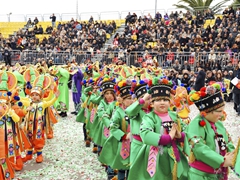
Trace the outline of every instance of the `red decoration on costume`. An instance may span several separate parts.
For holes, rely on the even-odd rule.
[[[206,92],[206,87],[203,87],[199,90],[205,92]]]
[[[151,88],[152,84],[152,80],[150,79],[148,83],[148,84]]]
[[[162,79],[162,83],[164,84],[168,84],[168,80],[166,79]]]
[[[204,91],[200,91],[200,95],[201,97],[205,97],[206,96],[206,92]]]
[[[207,123],[203,120],[202,119],[199,123],[200,126],[204,127],[206,124]]]

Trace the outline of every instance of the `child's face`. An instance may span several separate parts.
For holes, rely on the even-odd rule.
[[[170,107],[170,103],[169,99],[163,98],[162,99],[158,99],[153,102],[153,104],[154,110],[158,112],[159,113],[164,113],[168,112],[168,108]]]
[[[104,96],[107,102],[111,102],[114,101],[114,96],[112,91],[106,91],[104,94]]]
[[[124,99],[123,100],[123,104],[125,107],[129,107],[134,101],[131,97],[130,95],[129,97],[128,97]]]
[[[39,102],[41,98],[39,94],[35,92],[34,91],[31,95],[31,98],[33,102]]]
[[[209,121],[214,123],[218,121],[218,119],[219,121],[222,116],[223,116],[223,112],[225,107],[226,106],[221,107],[209,113],[208,112],[205,118]]]

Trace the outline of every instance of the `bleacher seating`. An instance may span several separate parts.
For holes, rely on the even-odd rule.
[[[17,31],[21,28],[23,28],[26,23],[27,22],[0,22],[0,34],[1,32],[4,38],[8,38],[10,36],[8,35],[13,35],[15,31]]]

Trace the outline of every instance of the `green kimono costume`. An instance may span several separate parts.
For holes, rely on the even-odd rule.
[[[13,73],[17,78],[17,86],[20,87],[19,96],[21,97],[25,97],[26,96],[24,91],[24,87],[25,83],[24,76],[17,71],[14,71]]]
[[[187,138],[190,144],[191,150],[192,151],[190,157],[190,165],[195,163],[193,162],[198,161],[201,163],[203,163],[211,167],[216,170],[219,168],[224,161],[224,157],[218,152],[217,152],[219,148],[218,144],[215,140],[215,133],[211,126],[211,125],[205,118],[204,120],[206,124],[204,127],[199,125],[199,123],[202,119],[203,118],[199,115],[193,119],[190,123],[187,128]],[[191,167],[190,168],[188,175],[188,179],[191,180],[217,180],[221,177],[215,173],[213,174],[201,171],[195,168]],[[217,121],[215,124],[216,130],[218,134],[222,135],[224,139],[226,144],[226,148],[227,152],[231,152],[235,149],[230,137],[226,130],[221,121]]]
[[[105,142],[110,135],[109,128],[110,122],[110,118],[111,118],[116,106],[115,107],[116,102],[114,101],[110,103],[111,104],[106,103],[104,99],[102,99],[97,109],[96,119],[94,121],[92,127],[92,131],[90,131],[90,135],[92,138],[94,143],[102,147]]]
[[[86,128],[89,132],[90,133],[92,131],[92,127],[95,120],[96,120],[97,114],[96,116],[97,112],[97,108],[99,104],[102,99],[102,95],[101,97],[97,91],[96,93],[92,94],[91,95],[89,99],[88,110],[88,115],[86,119],[87,120],[86,123]],[[91,134],[89,134],[90,136],[91,137],[92,137]]]
[[[176,143],[180,158],[179,162],[176,161],[176,157],[174,156],[174,152],[173,148],[171,144],[165,145],[158,145],[159,141],[164,132],[163,128],[162,121],[158,115],[154,112],[150,112],[144,116],[140,129],[140,135],[144,144],[143,145],[130,168],[128,179],[129,180],[172,180],[174,176],[176,179],[183,180],[187,180],[187,173],[189,168],[187,159],[183,153],[183,149],[177,139]],[[154,147],[159,148],[157,153],[155,162],[156,162],[155,170],[155,174],[151,177],[147,171],[148,167],[150,149]],[[176,113],[169,111],[168,113],[171,119],[176,123],[177,123],[178,118]],[[182,130],[184,130],[184,125],[180,119]]]
[[[77,122],[86,123],[87,113],[88,115],[87,110],[87,105],[89,101],[90,95],[89,97],[88,92],[92,91],[92,87],[88,87],[86,88],[82,91],[81,100],[82,98],[82,103],[81,108],[76,117],[76,120]]]
[[[136,101],[126,109],[126,113],[130,118],[131,134],[134,135],[140,135],[140,124],[142,123],[142,119],[145,114],[146,114],[142,109],[143,105],[139,104],[139,101]],[[130,159],[130,163],[131,165],[137,155],[141,148],[143,143],[140,141],[133,138],[132,137],[131,148],[131,154]]]
[[[128,123],[125,118],[126,115],[124,110],[120,107],[117,107],[116,111],[115,111],[111,120],[110,127],[110,136],[104,144],[101,152],[99,157],[99,161],[110,166],[113,169],[124,170],[128,170],[130,161],[130,156],[129,156],[125,159],[124,160],[120,154],[122,145],[121,138],[125,135],[127,134],[126,129],[127,131]]]
[[[57,110],[63,112],[67,112],[69,109],[69,91],[68,86],[69,76],[70,76],[68,71],[62,68],[59,68],[59,70],[57,74],[56,75],[58,78],[58,88],[61,93],[54,105]]]

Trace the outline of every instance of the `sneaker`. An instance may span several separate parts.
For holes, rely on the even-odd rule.
[[[61,112],[60,115],[62,117],[67,117],[67,113],[65,112]]]

